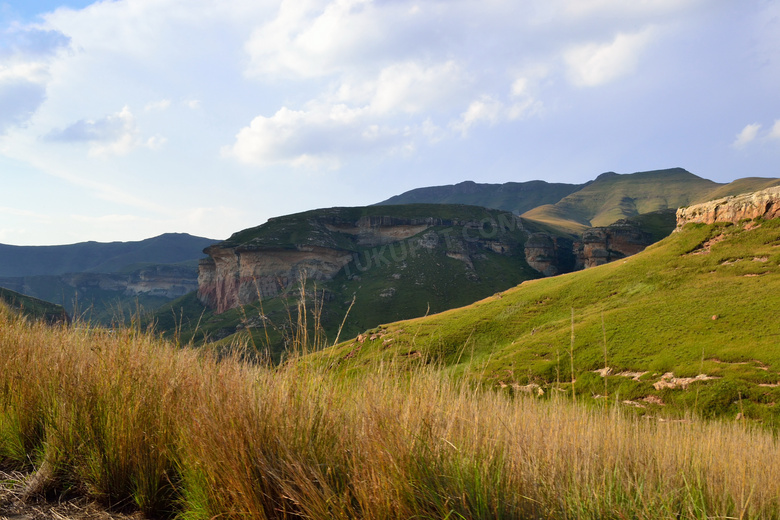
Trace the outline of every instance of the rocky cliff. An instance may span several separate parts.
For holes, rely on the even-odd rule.
[[[581,242],[577,245],[576,252],[577,259],[576,268],[588,268],[600,265],[641,252],[646,247],[652,243],[651,235],[625,219],[621,219],[609,226],[591,228],[583,232]]]
[[[526,235],[521,220],[509,213],[468,206],[424,205],[361,208],[332,208],[272,219],[264,225],[237,233],[225,241],[203,250],[209,256],[199,263],[198,300],[218,313],[255,301],[274,297],[300,279],[303,272],[308,279],[329,281],[342,271],[347,279],[359,276],[372,267],[403,266],[409,257],[423,251],[435,251],[443,257],[458,261],[458,271],[463,270],[468,280],[477,281],[480,275],[474,264],[484,259],[488,252],[504,256],[522,255],[521,244]]]
[[[200,302],[218,313],[262,299],[274,298],[299,280],[303,274],[309,279],[329,282],[342,271],[346,279],[359,278],[372,267],[399,266],[392,275],[398,280],[409,256],[425,251],[432,253],[433,265],[429,262],[423,269],[445,269],[442,256],[459,262],[447,268],[452,274],[461,273],[470,284],[478,285],[488,277],[491,284],[515,283],[534,276],[532,269],[547,277],[601,264],[637,253],[652,242],[650,235],[631,222],[621,221],[611,226],[588,229],[578,243],[568,237],[542,232],[510,213],[469,206],[414,205],[410,206],[377,206],[366,208],[331,208],[271,219],[263,225],[236,233],[227,240],[203,250],[209,257],[200,261],[197,296]],[[495,271],[501,263],[494,259],[495,268],[485,268],[488,253],[513,258],[512,275],[497,275]],[[398,283],[382,282],[383,291]],[[422,280],[427,274],[418,273]]]
[[[352,253],[348,251],[317,246],[297,245],[294,249],[268,248],[246,246],[234,247],[216,245],[203,250],[209,257],[200,261],[198,280],[198,297],[201,302],[220,313],[226,310],[255,301],[259,298],[272,298],[295,282],[304,271],[307,277],[319,280],[330,279],[341,269],[352,260]]]
[[[528,264],[547,277],[600,265],[638,253],[653,242],[651,234],[642,230],[638,224],[622,219],[609,226],[589,228],[582,233],[580,240],[576,241],[542,232],[531,234],[525,244],[524,251]]]
[[[553,276],[574,270],[575,264],[575,259],[572,240],[566,238],[554,236],[544,232],[530,234],[524,246],[524,252],[526,260],[530,266],[545,276]]]
[[[197,290],[197,271],[191,267],[171,265],[156,265],[142,268],[129,274],[107,273],[76,273],[59,276],[65,284],[81,292],[96,288],[106,291],[115,291],[127,296],[148,295],[174,299],[193,291]]]
[[[689,223],[698,223],[711,224],[717,222],[728,222],[737,223],[742,220],[758,218],[771,219],[780,217],[780,187],[772,187],[760,191],[721,198],[707,202],[677,209],[677,230]]]

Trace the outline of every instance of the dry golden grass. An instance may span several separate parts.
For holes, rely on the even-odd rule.
[[[149,515],[205,518],[780,518],[780,448],[772,433],[732,423],[691,421],[675,423],[632,418],[614,410],[601,411],[577,406],[565,399],[514,398],[444,379],[433,367],[405,373],[380,364],[366,376],[347,377],[293,362],[273,370],[189,349],[178,349],[135,331],[71,330],[27,323],[0,311],[0,466],[39,470],[32,491],[52,494],[83,493],[119,510],[139,508]]]

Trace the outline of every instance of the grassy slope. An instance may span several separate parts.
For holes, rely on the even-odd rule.
[[[776,423],[780,389],[770,386],[780,382],[780,331],[776,319],[780,306],[780,220],[773,220],[752,229],[728,225],[690,226],[624,261],[552,278],[531,281],[472,305],[416,320],[394,323],[368,332],[377,337],[362,344],[352,341],[322,355],[352,359],[348,366],[378,357],[392,358],[407,357],[437,360],[454,373],[466,373],[492,386],[538,384],[546,388],[571,381],[570,356],[572,309],[574,314],[574,359],[577,393],[589,397],[604,393],[604,379],[592,372],[607,365],[616,373],[624,371],[648,372],[637,381],[617,375],[608,378],[610,395],[632,400],[655,395],[678,410],[694,408],[711,415],[743,413]],[[719,379],[691,384],[695,391],[657,390],[652,386],[667,372],[692,377],[702,373]],[[604,360],[604,333],[608,352]]]
[[[684,206],[702,197],[719,186],[717,183],[698,177],[680,168],[625,174],[607,173],[602,175],[582,189],[566,197],[554,204],[537,207],[523,214],[525,218],[547,223],[575,233],[592,226],[606,226],[621,218],[628,218],[645,213]]]
[[[691,201],[691,203],[699,203],[734,195],[753,192],[779,185],[780,179],[772,178],[746,177],[718,187],[698,199]]]
[[[21,311],[21,313],[34,319],[41,319],[48,322],[67,321],[68,317],[64,308],[61,306],[54,304],[35,298],[23,295],[19,293],[0,287],[0,304],[4,304],[14,309]]]

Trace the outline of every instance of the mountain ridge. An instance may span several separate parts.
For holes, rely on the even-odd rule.
[[[186,233],[165,233],[157,236],[138,241],[128,241],[100,242],[90,241],[64,245],[42,246],[20,246],[0,244],[0,277],[14,277],[44,275],[57,275],[80,272],[93,272],[114,273],[133,265],[141,263],[154,264],[171,264],[196,259],[203,256],[202,249],[218,241],[212,239],[190,235]]]

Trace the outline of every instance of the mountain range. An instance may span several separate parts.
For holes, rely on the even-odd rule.
[[[530,280],[595,266],[630,256],[670,234],[675,227],[676,208],[701,201],[780,184],[780,179],[746,178],[722,185],[679,168],[627,174],[605,173],[584,184],[549,183],[542,181],[499,184],[464,183],[413,190],[368,207],[327,208],[269,219],[265,224],[237,232],[223,242],[185,235],[168,234],[141,242],[101,244],[94,243],[28,248],[0,245],[0,286],[66,306],[69,312],[81,314],[87,309],[92,320],[105,323],[141,310],[152,311],[146,319],[162,333],[177,336],[178,341],[227,345],[239,341],[249,342],[278,361],[294,342],[295,316],[308,316],[297,302],[311,300],[309,310],[317,308],[316,324],[307,323],[322,346],[358,334],[377,325],[460,307]]]
[[[728,184],[718,184],[678,168],[631,174],[606,173],[581,186],[539,182],[482,185],[474,183],[416,189],[370,207],[321,209],[270,219],[267,223],[235,233],[229,239],[205,249],[210,258],[200,261],[199,291],[162,307],[154,316],[159,331],[176,331],[181,341],[214,342],[223,346],[242,338],[277,359],[294,342],[293,327],[302,290],[319,299],[319,324],[323,344],[354,335],[379,324],[452,309],[535,278],[568,272],[630,256],[673,232],[677,208],[714,194],[725,195],[780,183],[780,179],[747,178]],[[304,271],[310,282],[305,289],[299,281]]]
[[[197,261],[203,257],[202,249],[217,241],[185,234],[169,233],[141,241],[101,243],[89,242],[56,246],[15,246],[0,244],[0,286],[28,296],[62,305],[71,314],[96,323],[108,324],[130,316],[142,309],[150,311],[167,302],[197,289]]]
[[[606,226],[620,219],[625,219],[660,211],[674,212],[679,207],[727,196],[756,191],[780,184],[780,179],[751,177],[742,178],[729,183],[717,183],[697,176],[682,168],[672,168],[627,174],[607,172],[584,184],[553,184],[542,181],[532,181],[523,183],[483,184],[468,182],[453,185],[422,188],[406,192],[383,201],[380,205],[413,203],[440,203],[471,204],[510,211],[527,219],[553,226],[562,232],[576,235],[589,227]]]

